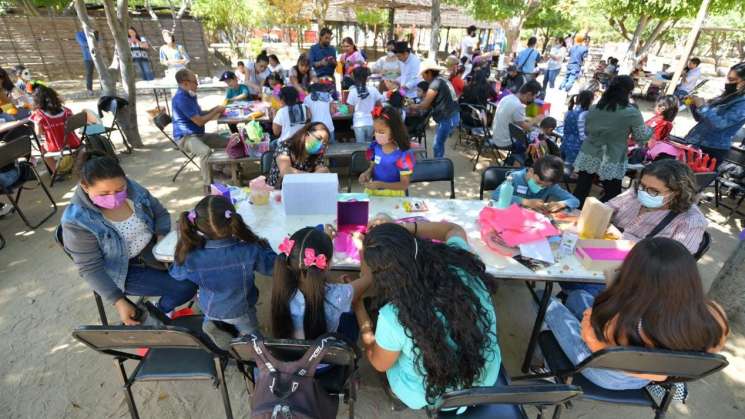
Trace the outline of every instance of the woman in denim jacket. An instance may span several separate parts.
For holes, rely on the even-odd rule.
[[[254,285],[254,271],[267,276],[272,276],[276,254],[266,240],[259,237],[249,229],[228,199],[220,196],[207,196],[200,201],[192,211],[182,213],[179,220],[179,240],[176,248],[175,261],[169,270],[173,278],[199,285],[199,304],[205,316],[204,330],[220,348],[227,348],[234,334],[224,331],[220,323],[231,325],[242,335],[250,334],[259,328],[255,306],[258,299],[258,291]]]
[[[116,160],[110,157],[86,153],[81,156],[80,183],[62,217],[63,238],[65,249],[71,256],[81,275],[104,300],[115,305],[122,322],[126,325],[137,325],[135,306],[124,295],[151,296],[161,296],[157,307],[167,313],[191,299],[197,290],[193,284],[175,281],[152,256],[152,244],[170,231],[170,218],[166,209],[145,188],[128,178]]]

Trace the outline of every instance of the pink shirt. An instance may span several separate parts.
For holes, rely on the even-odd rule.
[[[639,214],[642,207],[636,196],[634,189],[631,189],[605,203],[615,210],[611,222],[617,227],[623,230],[623,239],[639,241],[645,238],[664,218],[668,214],[669,210],[661,210],[651,211]],[[693,254],[697,252],[708,222],[697,206],[693,205],[689,210],[677,216],[655,236],[671,238],[680,242]]]

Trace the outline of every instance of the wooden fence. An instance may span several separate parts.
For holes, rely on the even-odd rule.
[[[62,80],[79,79],[84,77],[84,69],[81,50],[76,40],[76,33],[81,27],[77,17],[28,17],[22,16],[8,17],[0,17],[0,67],[10,71],[15,64],[22,64],[29,68],[35,78],[50,80]],[[184,46],[191,58],[189,67],[200,75],[211,75],[215,71],[213,66],[218,64],[210,54],[201,23],[191,20],[178,20],[175,32],[177,43]],[[160,27],[171,29],[173,24],[171,19],[161,19],[160,22],[147,19],[132,19],[131,24],[141,36],[145,36],[151,47],[149,54],[156,77],[162,77],[165,68],[159,64],[158,48],[163,44]],[[104,17],[91,17],[92,24],[99,32],[99,51],[103,53],[106,62],[110,63],[113,56],[114,44]]]

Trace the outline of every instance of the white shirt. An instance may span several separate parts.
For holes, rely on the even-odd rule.
[[[525,112],[525,105],[519,99],[517,95],[512,94],[507,96],[500,100],[496,110],[492,126],[492,141],[494,145],[504,147],[511,145],[509,129],[509,124],[523,121],[526,119]]]
[[[310,110],[311,116],[311,122],[321,122],[327,127],[330,132],[334,132],[334,127],[330,107],[330,102],[320,100],[312,101],[311,95],[307,95],[304,100],[304,105]]]
[[[684,90],[685,92],[690,93],[695,87],[699,80],[701,76],[701,70],[699,66],[693,69],[689,69],[684,81],[682,79],[680,85],[680,89]]]
[[[147,246],[151,240],[153,235],[149,230],[145,222],[138,217],[134,211],[126,220],[118,221],[109,220],[122,238],[126,245],[128,254],[128,258],[132,258],[140,254]],[[131,200],[126,200],[129,207],[133,207]]]
[[[567,53],[567,49],[560,45],[555,45],[550,49],[549,56],[549,60],[546,67],[550,70],[560,69],[564,58]],[[562,57],[556,61],[553,57],[556,56]]]
[[[280,136],[278,139],[278,142],[282,142],[291,136],[305,125],[305,121],[293,124],[291,123],[288,106],[284,106],[278,110],[273,120],[273,124],[280,125],[282,128]],[[307,109],[303,104],[304,111],[307,118]]]
[[[376,103],[380,102],[384,99],[377,89],[372,88],[368,90],[369,95],[364,99],[359,98],[356,86],[350,86],[347,102],[348,104],[354,107],[353,122],[353,128],[371,126],[373,125],[373,119],[371,113]]]
[[[471,61],[473,54],[473,49],[475,49],[477,42],[477,38],[475,37],[466,35],[462,40],[460,45],[461,57],[465,56]],[[471,48],[471,53],[468,53],[468,48]]]
[[[406,97],[412,98],[416,97],[416,88],[418,83],[422,80],[419,75],[420,67],[420,59],[411,51],[406,62],[399,61],[401,68],[401,75],[399,79],[401,87],[405,89],[406,93]]]

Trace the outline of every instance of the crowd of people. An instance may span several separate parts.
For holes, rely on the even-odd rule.
[[[698,187],[691,167],[665,151],[651,157],[630,189],[621,191],[631,149],[642,148],[648,154],[657,144],[668,143],[681,98],[687,99],[696,124],[684,140],[721,163],[736,131],[745,124],[745,62],[730,68],[722,95],[708,101],[692,94],[700,61],[693,61],[675,95],[659,97],[653,118],[645,121],[631,97],[635,84],[629,75],[613,75],[596,103],[594,93],[584,89],[572,97],[563,121],[563,138],[558,141],[556,118],[526,115],[526,108],[553,88],[566,60],[566,77],[558,88],[569,92],[581,75],[590,39],[579,34],[569,49],[565,38],[556,38],[545,58],[537,49],[535,37],[514,57],[501,81],[490,80],[493,53],[482,54],[473,27],[444,65],[421,60],[405,41],[389,41],[386,55],[372,64],[350,37],[340,41],[341,54],[331,45],[333,33],[324,27],[317,42],[287,70],[275,55],[264,53],[220,77],[227,85],[226,102],[255,99],[276,94],[279,106],[270,123],[276,146],[267,183],[279,189],[286,174],[329,172],[325,151],[335,140],[332,103],[338,96],[336,78],[348,104],[356,141],[367,143],[369,167],[357,179],[368,195],[403,197],[416,166],[410,131],[412,124],[435,120],[433,156],[444,157],[446,140],[461,123],[461,104],[496,104],[489,142],[511,153],[513,204],[546,212],[580,209],[597,180],[603,188],[602,200],[613,210],[612,223],[636,246],[606,285],[564,285],[564,300],[551,299],[545,322],[574,366],[598,351],[611,346],[633,346],[688,351],[718,352],[730,331],[723,310],[704,295],[694,256],[700,249],[708,222],[698,207]],[[152,257],[152,246],[172,229],[169,212],[149,191],[127,175],[114,157],[82,152],[77,167],[80,180],[61,221],[65,246],[86,283],[116,309],[124,325],[139,324],[138,309],[128,296],[158,296],[157,308],[167,314],[196,296],[204,315],[203,331],[221,348],[234,337],[258,331],[256,273],[272,277],[269,336],[311,340],[328,332],[338,332],[361,344],[365,356],[376,371],[385,372],[391,392],[408,408],[432,407],[447,390],[495,384],[501,363],[496,314],[491,298],[497,283],[471,249],[466,232],[457,223],[421,221],[399,222],[378,214],[362,240],[359,278],[332,277],[333,231],[312,226],[290,233],[277,250],[251,230],[229,199],[210,195],[179,215],[175,261],[169,268]],[[205,130],[205,125],[223,115],[225,105],[202,110],[197,98],[199,82],[188,66],[190,57],[166,30],[159,59],[179,84],[172,101],[173,136],[182,150],[200,157],[202,171],[210,170],[204,160],[216,149],[225,149],[228,139]],[[52,88],[32,82],[28,70],[17,66],[14,79],[0,68],[0,105],[29,103],[27,112],[48,152],[81,145],[74,132],[66,139],[63,124],[72,114]],[[591,369],[581,372],[587,379],[608,390],[639,389],[666,378]],[[142,79],[153,79],[147,40],[130,27],[130,48]],[[373,288],[381,302],[375,323],[362,297]],[[516,145],[509,126],[525,131],[529,143]],[[85,60],[90,61],[89,36],[78,37]],[[0,182],[12,182],[13,167],[0,168]],[[560,185],[575,172],[576,187],[570,192]],[[541,62],[548,64],[539,84]],[[491,197],[499,201],[500,188]]]

